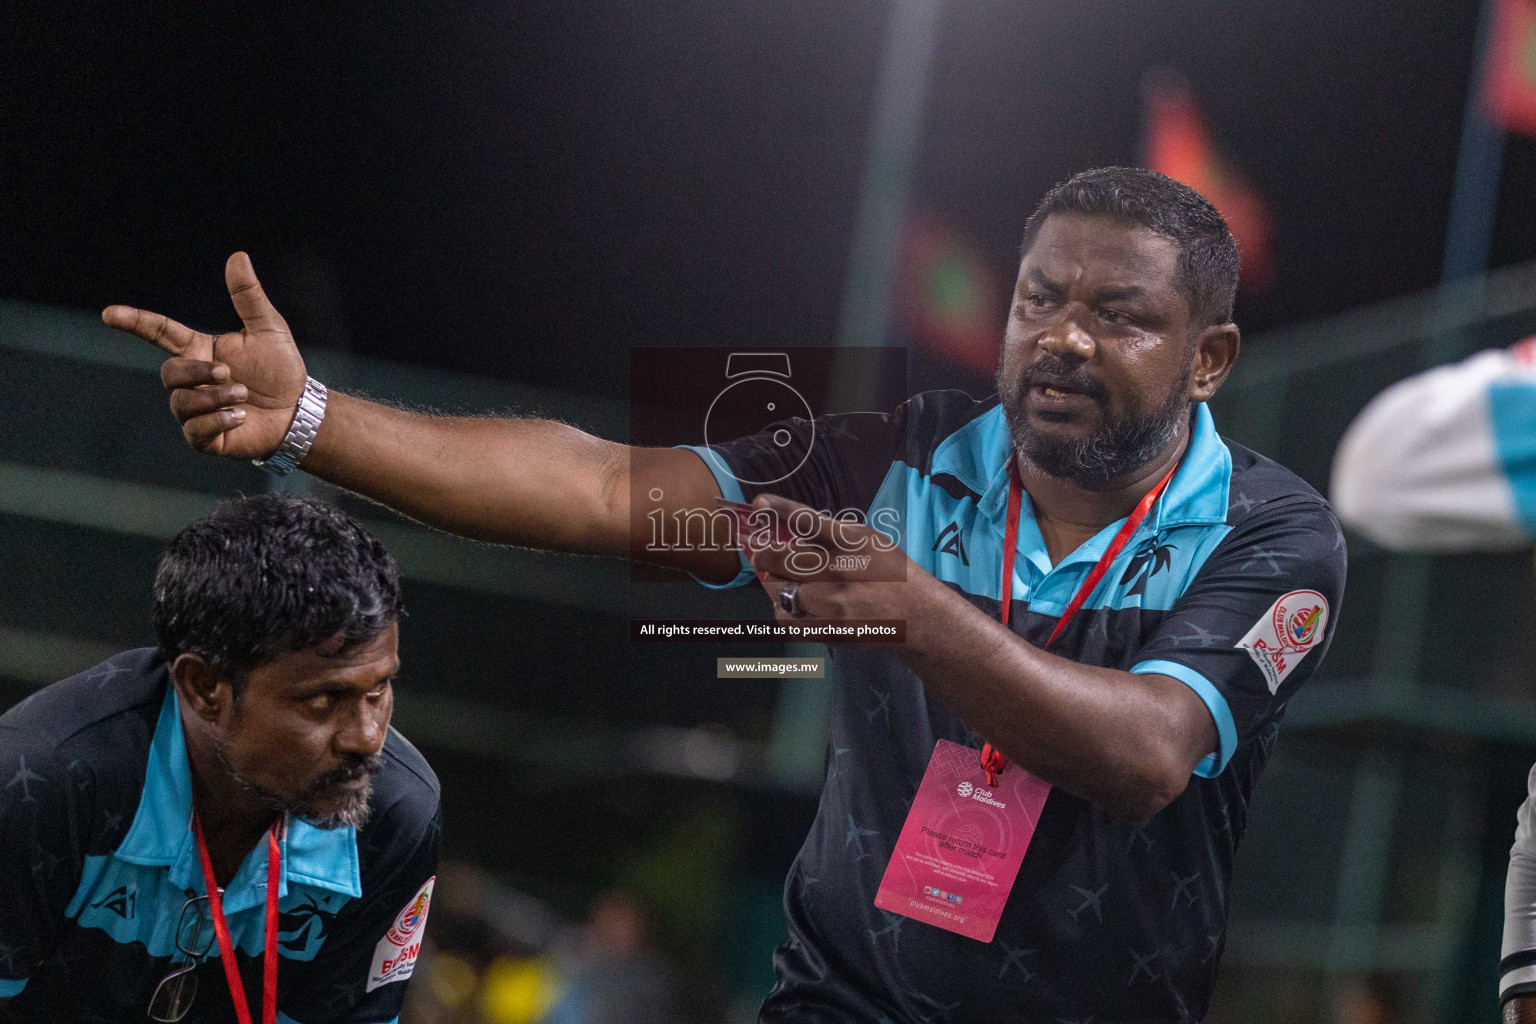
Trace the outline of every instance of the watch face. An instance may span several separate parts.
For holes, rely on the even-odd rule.
[[[806,400],[784,380],[768,376],[755,376],[736,380],[726,386],[713,400],[705,417],[704,441],[706,445],[720,443],[758,434],[773,424],[794,418],[813,421],[813,414]],[[809,441],[799,459],[782,472],[768,479],[753,479],[738,475],[740,482],[761,486],[781,481],[796,472],[808,457],[815,440],[813,423]],[[787,449],[793,440],[791,431],[781,428],[770,434],[770,443]]]

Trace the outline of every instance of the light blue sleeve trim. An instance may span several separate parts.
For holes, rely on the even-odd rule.
[[[1511,487],[1516,515],[1527,537],[1536,537],[1536,401],[1536,388],[1527,382],[1513,383],[1494,383],[1488,387],[1487,398],[1494,443],[1502,467]]]
[[[725,499],[744,503],[745,498],[739,481],[730,470],[723,457],[712,449],[701,446],[682,445],[677,447],[690,451],[699,456],[714,477]],[[744,551],[739,551],[742,570],[734,579],[725,583],[711,583],[693,575],[694,580],[708,589],[722,590],[740,586],[754,579],[755,575]]]
[[[1176,679],[1190,687],[1201,699],[1212,715],[1218,729],[1218,750],[1204,757],[1194,770],[1194,775],[1213,779],[1223,771],[1235,750],[1237,743],[1237,733],[1232,715],[1226,700],[1213,684],[1202,674],[1182,664],[1165,660],[1150,660],[1138,663],[1130,671],[1137,674],[1162,674]]]
[[[0,979],[0,998],[10,998],[15,996],[21,992],[27,984],[29,979],[24,979],[17,980],[5,979]]]

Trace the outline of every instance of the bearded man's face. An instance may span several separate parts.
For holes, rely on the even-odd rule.
[[[1104,489],[1157,457],[1173,442],[1189,419],[1192,337],[1188,298],[1175,287],[1179,253],[1177,243],[1146,228],[1098,216],[1062,212],[1045,218],[1021,263],[997,377],[998,389],[1016,451],[1043,471],[1089,489]]]

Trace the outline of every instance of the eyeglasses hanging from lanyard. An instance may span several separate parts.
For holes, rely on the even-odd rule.
[[[1133,536],[1165,489],[1178,467],[1177,462],[1151,490],[1142,497],[1076,592],[1041,649],[1049,649],[1092,594],[1112,563]],[[1009,470],[1010,482],[1004,544],[999,619],[1004,626],[1009,626],[1015,562],[1024,492],[1016,461],[1010,458]],[[997,776],[1007,765],[1006,757],[989,743],[983,743],[981,761],[989,785],[997,785]]]

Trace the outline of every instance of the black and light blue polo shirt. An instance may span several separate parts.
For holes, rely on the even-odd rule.
[[[184,904],[205,888],[191,829],[192,785],[177,698],[164,662],[148,649],[127,652],[34,694],[0,717],[0,997],[8,997],[0,1021],[144,1021],[153,990],[179,957],[173,935]],[[397,1020],[405,988],[398,956],[389,959],[405,929],[421,925],[440,846],[439,783],[420,753],[391,728],[383,750],[384,768],[374,777],[370,817],[365,827],[324,830],[289,816],[279,892],[278,1020],[284,1024],[380,1024]],[[247,856],[225,891],[224,906],[247,994],[257,1001],[261,986],[267,851],[264,841]],[[199,968],[198,995],[188,1021],[235,1021],[233,1004],[216,954]]]
[[[1195,406],[1188,451],[1166,490],[1052,650],[1081,663],[1173,677],[1192,688],[1212,714],[1220,741],[1182,794],[1144,826],[1127,822],[1059,788],[1051,792],[993,941],[985,944],[874,907],[881,878],[938,738],[979,747],[984,739],[887,648],[833,648],[835,686],[825,781],[817,816],[785,885],[789,937],[775,955],[776,985],[761,1013],[764,1021],[1116,1024],[1199,1021],[1205,1014],[1223,941],[1234,857],[1255,783],[1271,751],[1287,702],[1323,659],[1346,578],[1343,535],[1325,500],[1285,468],[1219,436],[1206,406]],[[1011,445],[1002,407],[953,391],[917,395],[892,414],[851,414],[777,423],[751,438],[694,450],[708,463],[725,497],[744,501],[767,489],[825,512],[859,510],[875,524],[893,525],[909,558],[992,617],[999,612]],[[1040,645],[1124,521],[1112,524],[1053,566],[1026,500],[1018,537],[1010,628]],[[780,479],[769,488],[739,482]]]

